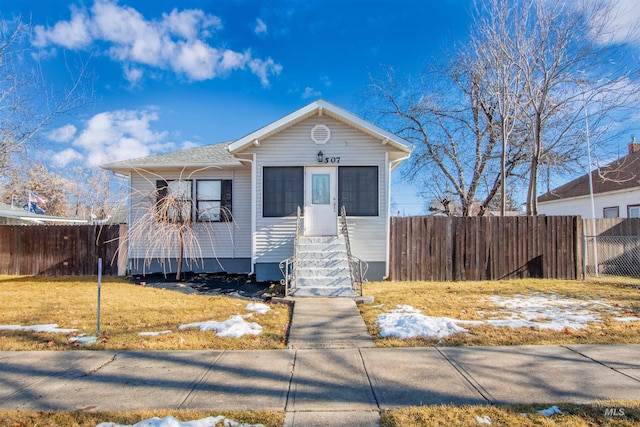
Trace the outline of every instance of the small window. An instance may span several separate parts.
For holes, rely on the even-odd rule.
[[[345,206],[346,214],[350,216],[378,216],[379,205],[378,192],[379,183],[377,166],[347,166],[338,168],[338,189],[339,207]]]
[[[303,167],[263,167],[263,217],[282,217],[295,215],[298,207],[304,206],[304,171]]]
[[[627,208],[627,217],[630,218],[640,218],[640,205],[628,205]]]
[[[167,181],[159,179],[156,183],[156,212],[158,221],[163,221],[181,223],[185,223],[191,221],[192,209],[192,182],[189,180],[173,180]]]
[[[618,218],[619,216],[619,207],[615,206],[617,207],[605,207],[603,210],[603,217],[606,218]]]
[[[232,180],[198,180],[196,183],[196,204],[197,220],[201,222],[207,222],[230,221],[232,217]]]

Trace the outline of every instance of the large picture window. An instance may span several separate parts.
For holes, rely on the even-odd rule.
[[[263,217],[282,217],[295,215],[298,207],[304,206],[304,171],[303,167],[263,167]]]
[[[378,166],[342,166],[338,168],[338,191],[339,207],[345,206],[347,215],[352,216],[379,216],[379,210],[378,187],[379,186],[378,171]]]
[[[232,216],[232,180],[198,180],[196,183],[196,209],[198,221],[229,221]]]

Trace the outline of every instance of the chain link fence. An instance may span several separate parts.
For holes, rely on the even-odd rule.
[[[584,255],[583,268],[585,277],[591,276],[606,275],[627,276],[640,278],[640,236],[584,236],[583,244],[584,250]]]

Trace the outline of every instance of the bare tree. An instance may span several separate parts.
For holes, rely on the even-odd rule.
[[[38,61],[30,62],[29,51],[24,43],[29,34],[30,26],[24,23],[21,18],[7,19],[0,16],[0,173],[5,172],[11,165],[11,157],[23,151],[27,145],[33,143],[38,133],[44,129],[54,118],[70,112],[87,104],[91,96],[90,82],[87,78],[87,62],[80,63],[77,67],[66,66],[69,73],[69,86],[61,88],[53,88],[45,82]]]
[[[215,237],[212,228],[208,222],[198,222],[197,218],[214,215],[215,219],[226,223],[229,228],[233,226],[233,218],[230,210],[223,205],[210,211],[196,210],[193,199],[192,175],[207,168],[192,171],[188,174],[183,170],[175,180],[146,170],[139,169],[134,172],[136,179],[146,180],[146,189],[142,188],[131,195],[131,221],[129,225],[128,240],[144,251],[144,262],[147,267],[155,260],[159,260],[164,272],[171,271],[171,259],[177,259],[176,280],[181,280],[183,264],[191,265],[203,262],[201,243],[208,240],[210,247],[215,248],[213,244]]]
[[[504,57],[508,66],[517,69],[523,83],[511,96],[517,100],[518,118],[529,142],[529,172],[527,198],[527,214],[537,215],[538,170],[546,163],[560,168],[571,167],[584,153],[583,130],[584,108],[587,102],[595,102],[592,121],[603,124],[614,114],[620,115],[625,110],[637,104],[638,74],[623,65],[622,51],[609,40],[615,4],[602,0],[567,2],[558,0],[533,0],[512,5],[506,0],[493,0],[485,4],[483,16],[505,14],[503,34],[510,36],[501,38],[501,33],[484,32],[488,40],[503,46],[502,51],[511,53]],[[485,22],[485,27],[495,26],[494,22]]]
[[[451,194],[456,198],[463,216],[481,215],[499,191],[503,180],[500,168],[500,126],[495,97],[486,87],[488,66],[480,66],[476,60],[470,61],[466,53],[461,53],[442,69],[432,69],[421,75],[421,86],[402,85],[390,71],[385,81],[372,80],[371,87],[374,97],[378,99],[377,108],[382,122],[416,145],[407,176],[408,180],[424,179],[425,186],[432,189],[437,186],[441,194]],[[523,148],[518,145],[506,146],[504,176],[511,176],[523,162]],[[473,205],[479,205],[479,209],[473,209]]]

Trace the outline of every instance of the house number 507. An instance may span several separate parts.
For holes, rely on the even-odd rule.
[[[323,163],[330,163],[335,164],[340,163],[340,157],[325,157]]]

